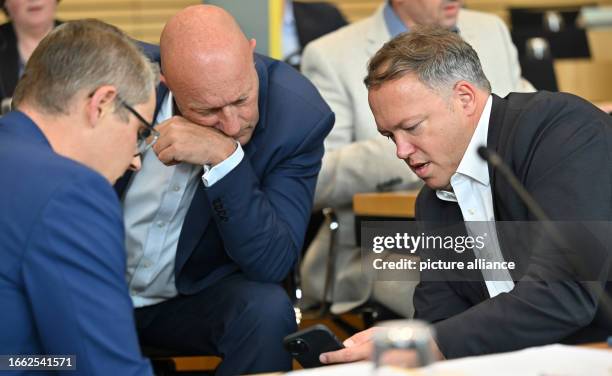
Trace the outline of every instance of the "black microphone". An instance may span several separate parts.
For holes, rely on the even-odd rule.
[[[541,207],[518,179],[510,168],[503,160],[499,154],[485,146],[481,146],[476,150],[480,157],[493,167],[497,169],[510,185],[513,191],[516,193],[527,208],[542,224],[545,230],[556,245],[563,248],[567,248],[569,243],[556,227],[552,225],[550,218],[545,213]],[[612,299],[608,296],[606,291],[597,282],[589,285],[599,295],[602,308],[607,312],[607,316],[612,317]],[[574,263],[577,262],[581,265],[574,265],[577,269],[582,270],[586,269],[584,262],[580,262],[581,259],[574,259]]]
[[[543,210],[533,197],[524,187],[511,170],[498,154],[494,151],[489,149],[484,146],[480,146],[477,150],[480,157],[501,173],[526,206],[529,211],[533,213],[537,220],[542,221],[548,221],[550,220]]]

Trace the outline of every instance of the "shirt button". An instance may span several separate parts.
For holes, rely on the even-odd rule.
[[[476,212],[472,209],[468,209],[468,213],[471,215],[474,215],[475,213]]]
[[[152,264],[151,261],[147,260],[146,259],[143,263],[144,268],[148,268],[151,267]]]
[[[161,221],[158,221],[157,224],[158,227],[161,228],[165,226],[165,222]]]
[[[176,184],[178,185],[174,185],[172,189],[173,189],[174,192],[176,192],[180,191],[181,188],[180,185]]]

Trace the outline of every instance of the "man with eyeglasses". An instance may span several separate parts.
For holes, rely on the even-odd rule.
[[[297,263],[312,205],[315,184],[323,153],[323,140],[333,125],[334,115],[311,83],[288,65],[254,53],[255,40],[248,40],[230,15],[219,7],[199,5],[182,10],[168,22],[161,36],[161,63],[164,81],[171,93],[158,95],[160,102],[156,128],[161,135],[151,150],[144,153],[142,170],[123,179],[116,185],[123,198],[128,258],[128,282],[134,305],[139,336],[144,345],[175,351],[223,356],[223,360],[216,375],[234,375],[291,369],[291,356],[282,348],[282,338],[296,329],[295,314],[290,300],[280,284]]]
[[[39,364],[38,374],[48,374],[50,364],[62,365],[69,375],[152,375],[150,364],[141,354],[135,329],[132,305],[125,280],[126,260],[122,214],[118,198],[111,185],[129,168],[136,170],[140,167],[140,156],[158,136],[147,120],[153,117],[158,70],[121,31],[99,21],[90,20],[65,23],[49,34],[32,54],[14,94],[15,110],[0,118],[0,252],[0,301],[3,305],[0,323],[0,354],[13,356],[12,364],[7,358],[0,360],[0,370],[11,370],[8,366],[26,365],[25,372],[32,371],[31,366]],[[33,355],[46,356],[43,361]]]
[[[131,106],[127,104],[124,100],[119,97],[117,97],[121,105],[139,120],[141,124],[138,129],[137,138],[137,149],[134,155],[134,162],[139,164],[141,156],[145,152],[155,144],[159,138],[160,134],[154,127],[152,123],[148,121]],[[132,168],[132,170],[139,170],[139,168]]]

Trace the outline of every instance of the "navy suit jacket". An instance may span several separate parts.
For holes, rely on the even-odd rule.
[[[180,294],[193,294],[234,272],[241,271],[251,280],[270,282],[281,282],[295,265],[298,259],[312,207],[315,186],[324,150],[322,142],[333,126],[334,115],[311,83],[287,64],[255,54],[256,69],[259,79],[259,121],[248,144],[244,146],[245,156],[237,167],[208,189],[200,181],[187,213],[179,239],[175,263],[175,283]],[[116,189],[121,197],[129,188],[130,173],[117,182]],[[152,46],[146,46],[145,53],[154,58],[159,55]],[[162,87],[158,90],[158,104],[166,93],[166,89]]]
[[[141,356],[134,324],[133,309],[125,279],[126,257],[124,246],[124,231],[120,204],[108,181],[99,174],[81,164],[56,154],[43,134],[32,120],[21,112],[11,112],[0,119],[0,228],[0,300],[2,307],[0,315],[0,354],[23,354],[76,355],[76,371],[65,371],[65,375],[152,375],[149,362]]]
[[[469,271],[461,271],[464,281],[454,272],[423,271],[414,295],[415,316],[434,323],[438,344],[443,354],[449,358],[515,350],[527,347],[559,342],[574,343],[604,341],[612,332],[612,288],[610,268],[612,257],[610,250],[612,214],[612,118],[582,99],[568,94],[540,92],[523,94],[513,93],[503,99],[494,95],[486,147],[496,151],[553,221],[576,221],[568,224],[566,236],[575,230],[577,221],[590,227],[607,223],[608,232],[598,233],[604,239],[600,244],[586,242],[582,236],[576,248],[579,258],[565,258],[561,252],[539,253],[532,251],[536,242],[529,242],[523,247],[515,247],[517,241],[498,231],[501,250],[506,260],[519,260],[521,273],[511,273],[516,283],[514,289],[490,299],[480,271],[479,280],[468,275]],[[532,221],[537,220],[513,190],[501,173],[489,167],[495,221]],[[416,218],[425,225],[462,223],[463,219],[458,204],[438,199],[434,190],[424,186],[417,199]],[[561,276],[567,270],[574,272],[560,281],[548,276]],[[517,250],[524,258],[513,255]],[[601,289],[605,289],[604,297],[600,296]],[[590,285],[579,281],[592,281]]]

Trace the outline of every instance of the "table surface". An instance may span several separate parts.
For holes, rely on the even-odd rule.
[[[419,190],[403,191],[375,193],[359,193],[354,195],[353,200],[353,208],[355,215],[360,216],[389,217],[397,217],[414,218],[415,214],[415,208],[416,198],[418,194]]]
[[[205,369],[214,369],[218,363],[222,359],[215,357],[209,356],[203,356],[201,357],[186,357],[174,358],[177,366],[177,370],[186,371],[195,371]],[[612,347],[609,347],[606,342],[601,342],[597,343],[591,343],[578,346],[599,349],[604,349],[612,351]],[[282,375],[282,373],[267,373],[263,374],[259,374],[256,376],[261,376]]]

